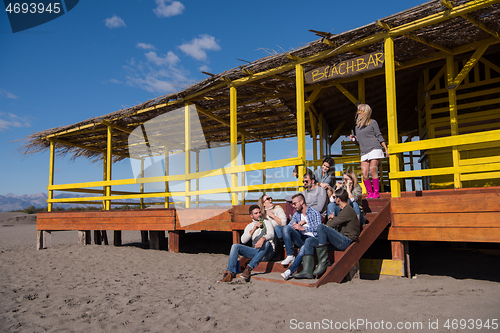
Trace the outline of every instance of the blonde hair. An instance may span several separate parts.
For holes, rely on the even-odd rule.
[[[352,180],[352,184],[353,188],[358,184],[357,175],[352,169],[350,169],[346,171],[342,174],[347,176]]]
[[[362,109],[364,113],[356,113],[355,120],[357,127],[360,127],[369,125],[371,121],[371,117],[372,111],[371,107],[367,104],[359,104],[357,110]]]

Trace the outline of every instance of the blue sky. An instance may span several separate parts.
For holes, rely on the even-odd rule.
[[[17,195],[44,192],[48,182],[48,153],[24,157],[18,152],[23,142],[18,141],[35,132],[73,123],[135,105],[164,94],[175,92],[206,78],[200,71],[218,73],[243,64],[239,59],[252,61],[276,52],[290,51],[318,38],[309,29],[339,33],[368,24],[384,17],[418,5],[423,1],[311,1],[305,6],[303,1],[223,1],[113,0],[91,1],[81,0],[73,10],[52,21],[22,32],[12,33],[6,12],[0,13],[0,42],[2,46],[0,72],[0,182],[0,194],[13,193]],[[102,166],[82,160],[72,161],[67,158],[56,158],[56,183],[102,180]],[[115,166],[114,178],[129,178],[132,174],[129,163],[120,163]],[[249,153],[260,154],[260,147],[246,149]]]

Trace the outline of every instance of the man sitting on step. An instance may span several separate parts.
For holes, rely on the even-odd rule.
[[[317,237],[313,237],[307,238],[299,251],[302,256],[302,260],[303,270],[299,273],[291,275],[298,267],[300,263],[294,263],[293,267],[283,273],[282,277],[286,280],[291,277],[298,278],[306,278],[311,279],[324,273],[329,264],[328,255],[327,241],[338,251],[344,251],[354,241],[358,239],[360,233],[359,222],[357,215],[353,208],[348,204],[348,193],[342,186],[335,191],[335,203],[339,206],[341,210],[338,215],[328,221],[326,225],[320,224],[317,229]],[[314,248],[318,258],[318,266],[314,268]]]
[[[297,194],[292,197],[292,204],[296,210],[289,224],[283,228],[283,238],[287,255],[284,261],[281,262],[282,265],[290,265],[294,260],[298,263],[294,262],[287,271],[291,274],[289,269],[297,269],[301,261],[301,257],[303,253],[300,250],[296,259],[293,254],[293,243],[300,247],[303,246],[305,241],[310,238],[315,238],[317,235],[316,231],[318,227],[322,223],[321,215],[317,210],[307,205],[304,196],[300,193]]]
[[[273,224],[267,219],[263,220],[261,217],[262,215],[258,205],[250,205],[249,212],[252,218],[252,222],[247,225],[241,238],[242,244],[233,244],[230,252],[227,269],[222,279],[217,282],[231,282],[236,274],[236,267],[238,259],[238,255],[240,255],[251,260],[244,270],[240,275],[240,277],[245,279],[246,283],[250,281],[251,271],[262,261],[267,261],[273,258],[275,253],[274,246],[274,232]],[[251,239],[252,241],[252,247],[244,245],[246,243]]]

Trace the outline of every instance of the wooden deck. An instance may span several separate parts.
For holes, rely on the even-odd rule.
[[[390,193],[383,193],[380,199],[363,199],[363,205],[369,222],[360,236],[359,242],[354,243],[345,251],[335,254],[335,262],[320,279],[309,282],[295,281],[291,284],[318,286],[328,282],[340,282],[350,270],[359,260],[376,238],[390,239],[392,246],[392,260],[405,260],[405,245],[407,241],[481,242],[500,243],[500,187],[441,190],[409,192],[403,192],[401,198],[390,198]],[[80,230],[79,244],[90,244],[90,231],[114,230],[115,245],[121,244],[121,230],[150,231],[152,248],[161,248],[161,239],[165,239],[165,231],[168,231],[168,250],[175,252],[179,252],[179,238],[181,233],[187,230],[233,231],[233,243],[239,243],[241,232],[251,220],[246,206],[186,209],[152,209],[121,211],[65,212],[39,213],[37,217],[38,243],[37,247],[42,248],[48,243],[46,238],[52,231],[65,230]],[[274,263],[261,263],[254,271],[259,272],[276,273],[284,270],[281,265]],[[256,278],[286,282],[260,273]]]

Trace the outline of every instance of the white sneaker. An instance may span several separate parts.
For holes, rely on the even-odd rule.
[[[294,261],[295,257],[296,256],[290,255],[286,257],[281,263],[283,265],[288,265],[292,263]]]
[[[282,276],[284,280],[288,280],[289,279],[291,275],[291,271],[287,269],[284,273],[281,274],[281,276]]]

